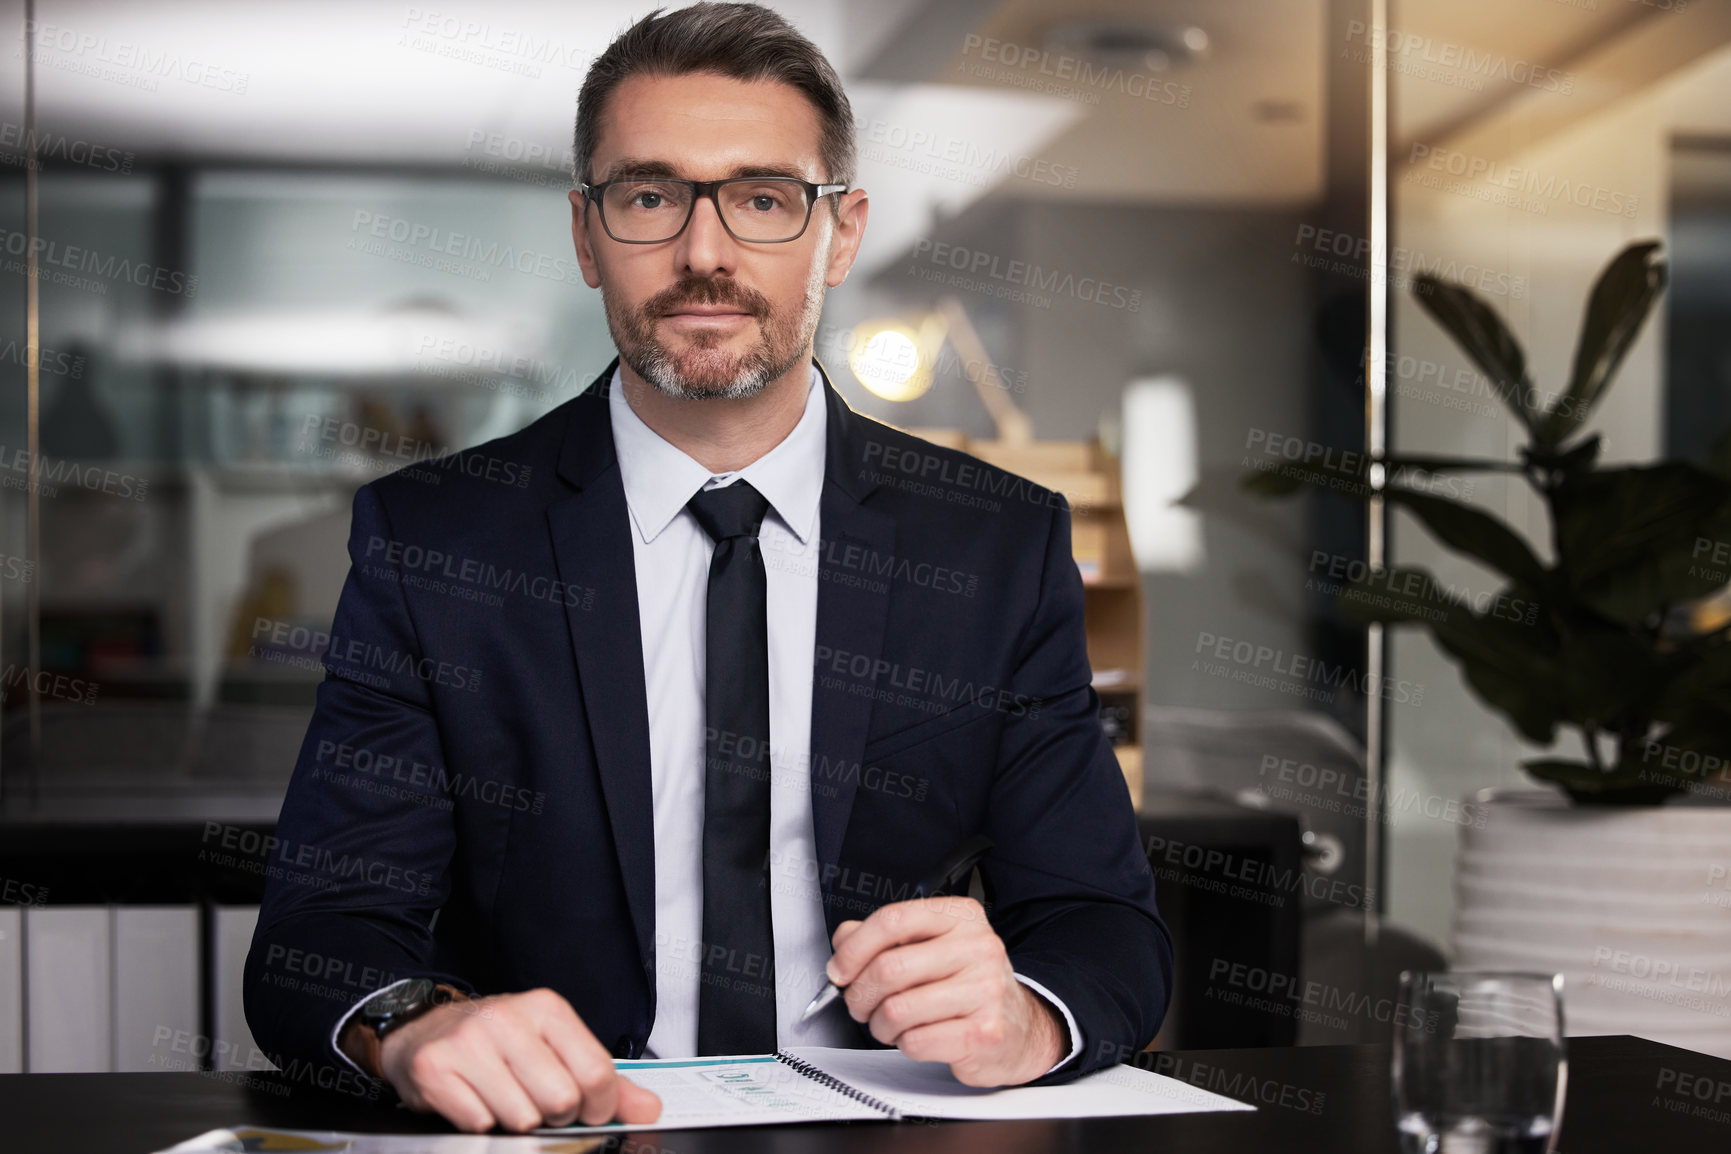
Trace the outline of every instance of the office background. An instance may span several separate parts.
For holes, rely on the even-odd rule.
[[[1164,903],[1188,942],[1188,988],[1245,1001],[1281,977],[1334,984],[1327,1014],[1186,1003],[1172,1025],[1187,1044],[1379,1037],[1390,972],[1459,958],[1462,839],[1485,817],[1478,790],[1533,788],[1518,763],[1537,754],[1421,630],[1368,633],[1334,599],[1343,574],[1370,558],[1424,567],[1469,596],[1498,592],[1497,576],[1440,546],[1407,514],[1327,495],[1259,502],[1232,488],[1236,476],[1308,453],[1361,454],[1381,436],[1403,452],[1510,457],[1520,432],[1482,374],[1412,298],[1419,271],[1470,282],[1524,341],[1537,383],[1561,387],[1593,277],[1628,242],[1661,239],[1672,281],[1593,420],[1608,462],[1704,457],[1731,409],[1731,6],[1716,0],[1088,0],[782,0],[777,7],[832,57],[850,88],[872,218],[859,264],[826,305],[817,351],[850,404],[872,416],[1073,478],[1101,519],[1091,630],[1107,723],[1135,774]],[[321,647],[345,573],[349,502],[359,484],[405,464],[509,432],[573,396],[613,357],[598,295],[581,284],[569,241],[569,144],[575,92],[591,57],[647,4],[137,3],[0,4],[0,691],[0,1070],[145,1069],[252,1061],[235,985],[270,829],[310,712]],[[1628,1030],[1730,1054],[1731,914],[1715,902],[1731,840],[1703,825],[1656,928],[1680,934],[1641,971],[1585,950],[1581,977]],[[1508,478],[1475,476],[1468,496],[1543,542],[1539,503]],[[1257,902],[1218,899],[1222,870],[1206,852],[1295,876]],[[1679,1006],[1651,971],[1654,959],[1701,978],[1700,1005]],[[1708,780],[1695,790],[1698,811],[1731,794]],[[1256,907],[1255,933],[1217,936]],[[34,383],[25,350],[33,323],[41,345]],[[1023,426],[1052,453],[1013,445]]]

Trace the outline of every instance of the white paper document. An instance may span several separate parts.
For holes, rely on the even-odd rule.
[[[1218,1111],[1251,1111],[1255,1107],[1134,1066],[1122,1065],[1100,1070],[1062,1085],[981,1089],[959,1083],[944,1063],[917,1062],[894,1050],[794,1047],[769,1055],[617,1062],[620,1072],[662,1097],[663,1115],[656,1123],[636,1126],[571,1127],[543,1133],[596,1133],[623,1130],[654,1130],[837,1120],[891,1120],[906,1117],[953,1120],[986,1120],[1107,1117]]]
[[[959,1083],[944,1063],[913,1061],[897,1050],[813,1048],[791,1048],[784,1052],[818,1067],[826,1073],[894,1107],[901,1116],[964,1120],[1084,1118],[1220,1111],[1253,1111],[1255,1107],[1134,1066],[1120,1065],[1100,1070],[1062,1085],[981,1089]]]

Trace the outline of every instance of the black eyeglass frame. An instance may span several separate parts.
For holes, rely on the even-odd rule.
[[[810,217],[820,199],[826,195],[849,192],[849,185],[842,183],[819,184],[789,176],[747,176],[708,181],[695,181],[666,177],[641,175],[624,177],[592,184],[579,183],[576,188],[584,197],[586,204],[595,203],[604,230],[610,238],[619,243],[634,244],[660,244],[677,238],[690,223],[698,199],[707,198],[712,201],[718,218],[729,235],[742,243],[761,244],[789,243],[799,239],[809,227]],[[761,240],[739,236],[728,223],[717,196],[719,188],[727,184],[776,181],[803,186],[808,198],[806,217],[799,231],[792,236],[775,240]],[[692,192],[684,220],[672,234],[658,240],[630,240],[613,234],[605,218],[604,192],[610,185],[649,181],[688,187]]]

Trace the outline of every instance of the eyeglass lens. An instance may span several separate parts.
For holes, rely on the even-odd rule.
[[[746,178],[722,183],[715,191],[716,204],[727,227],[739,238],[758,241],[790,240],[802,231],[810,214],[806,187],[798,182],[776,178]],[[625,179],[607,185],[602,196],[607,230],[620,240],[648,242],[670,239],[683,228],[691,211],[693,190],[687,183],[655,178]]]

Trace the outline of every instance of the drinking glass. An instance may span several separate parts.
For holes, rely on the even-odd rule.
[[[1393,1056],[1394,1107],[1403,1153],[1408,1154],[1546,1154],[1554,1150],[1567,1085],[1561,975],[1509,972],[1402,973],[1396,1011]]]

